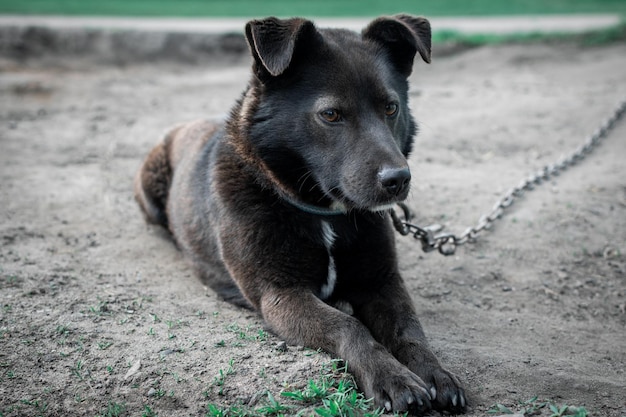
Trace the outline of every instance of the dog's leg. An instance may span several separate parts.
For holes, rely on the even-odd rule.
[[[375,338],[390,350],[397,359],[420,377],[426,383],[431,394],[433,408],[455,412],[463,412],[467,403],[464,392],[459,381],[453,374],[441,367],[435,355],[431,352],[409,296],[398,274],[394,274],[381,288],[368,294],[359,293],[359,299],[368,301],[353,305],[355,316],[369,328]]]
[[[260,308],[264,318],[274,331],[291,342],[308,346],[317,346],[336,355],[346,361],[358,384],[368,397],[373,397],[377,406],[384,407],[389,411],[409,411],[421,413],[430,409],[430,393],[423,381],[391,355],[388,350],[374,339],[366,327],[358,320],[324,303],[308,290],[301,288],[275,288],[266,292],[262,295]]]
[[[218,260],[211,263],[195,259],[193,264],[196,271],[203,283],[207,285],[220,296],[223,300],[233,304],[247,309],[252,310],[253,308],[243,295],[224,267]]]

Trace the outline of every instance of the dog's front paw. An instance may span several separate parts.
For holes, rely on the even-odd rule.
[[[462,413],[466,410],[467,404],[466,396],[461,384],[456,376],[450,372],[437,365],[430,367],[423,367],[419,372],[428,389],[431,399],[431,403],[434,410],[447,411],[453,413]]]
[[[405,363],[408,368],[422,379],[426,386],[430,396],[432,408],[439,411],[444,411],[456,414],[465,412],[468,404],[463,387],[458,378],[452,373],[443,368],[434,354],[426,347],[422,344],[415,342],[404,343],[403,348],[397,350],[398,357],[401,363]]]
[[[384,409],[388,412],[404,412],[408,411],[413,414],[422,414],[431,410],[431,395],[428,385],[419,377],[412,372],[407,368],[399,363],[392,363],[379,366],[374,374],[366,377],[362,388],[367,396],[373,398],[376,406]]]

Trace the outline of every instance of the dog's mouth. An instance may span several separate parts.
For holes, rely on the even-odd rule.
[[[332,201],[330,206],[332,209],[341,210],[346,213],[350,211],[355,210],[374,212],[384,212],[390,210],[398,203],[404,200],[406,198],[393,199],[392,201],[368,203],[354,201],[356,200],[349,197],[345,194],[336,188],[330,193]]]
[[[309,203],[300,198],[283,193],[283,198],[293,206],[303,211],[311,214],[324,216],[335,215],[344,215],[356,210],[372,212],[376,213],[385,212],[393,208],[398,202],[391,202],[379,204],[367,205],[360,205],[355,203],[343,196],[336,194],[332,196],[327,196],[330,202],[325,204],[320,202],[316,204]]]
[[[346,213],[350,211],[355,209],[368,211],[373,212],[384,212],[389,210],[393,208],[396,203],[390,203],[372,206],[370,207],[351,207],[342,202],[337,201],[330,204],[330,209],[336,211],[340,211]]]

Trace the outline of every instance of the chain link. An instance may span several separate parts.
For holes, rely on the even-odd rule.
[[[459,236],[451,233],[439,233],[444,227],[435,224],[423,228],[410,222],[412,214],[408,207],[403,203],[398,203],[403,215],[402,220],[394,209],[390,210],[391,215],[394,226],[401,235],[412,235],[415,239],[421,241],[423,252],[430,252],[436,250],[443,255],[449,256],[454,254],[457,247],[476,240],[478,236],[482,231],[490,228],[494,222],[502,216],[507,208],[513,204],[516,198],[520,197],[526,192],[555,176],[585,158],[604,139],[626,112],[626,99],[619,104],[611,115],[584,143],[567,156],[562,158],[554,164],[548,165],[521,181],[519,185],[508,190],[494,205],[490,212],[480,217],[476,225],[468,228]]]

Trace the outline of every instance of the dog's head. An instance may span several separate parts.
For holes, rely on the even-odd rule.
[[[253,80],[240,105],[239,114],[240,125],[246,129],[249,145],[284,194],[310,204],[349,210],[353,209],[379,211],[407,197],[411,176],[406,158],[411,150],[416,127],[408,106],[408,77],[411,73],[416,52],[426,63],[430,61],[430,25],[426,19],[404,15],[374,19],[360,34],[345,30],[317,29],[312,22],[302,19],[283,20],[271,18],[249,22],[246,27],[246,36],[253,58]]]

